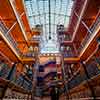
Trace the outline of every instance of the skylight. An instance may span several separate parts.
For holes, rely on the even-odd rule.
[[[43,34],[41,42],[42,44],[40,45],[43,46],[44,43],[49,43],[50,43],[50,46],[55,43],[55,48],[58,48],[51,51],[55,51],[59,52],[58,51],[59,46],[56,45],[58,45],[57,41],[58,43],[57,36],[57,25],[64,25],[65,28],[67,28],[69,23],[69,19],[71,14],[71,10],[73,5],[73,0],[25,0],[25,5],[29,21],[30,27],[33,28],[37,25],[42,25],[43,27],[42,26],[43,30],[43,31],[42,35]],[[43,47],[45,49],[42,49],[42,47],[41,48],[42,50],[40,50],[46,52],[46,49],[48,53],[49,52],[46,47],[47,47],[49,48],[49,44],[48,45],[48,46],[44,47],[46,46]],[[50,39],[52,40],[49,40]],[[53,42],[50,42],[51,41]],[[54,45],[53,46],[54,48]]]

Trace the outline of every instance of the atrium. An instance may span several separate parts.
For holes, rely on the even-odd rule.
[[[100,98],[100,0],[0,0],[0,100],[99,100]]]

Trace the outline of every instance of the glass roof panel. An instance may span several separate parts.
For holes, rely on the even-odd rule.
[[[65,28],[67,28],[69,23],[69,19],[71,14],[71,10],[73,5],[73,0],[23,0],[25,1],[25,5],[29,22],[31,28],[35,28],[36,25],[42,25],[43,27],[43,31],[42,35],[43,34],[41,42],[41,46],[45,46],[44,47],[40,47],[45,49],[41,50],[42,51],[46,53],[50,53],[56,51],[54,52],[58,52],[59,45],[58,43],[56,29],[57,31],[57,25],[61,25],[60,24],[64,25]],[[50,47],[51,52],[49,51],[48,50],[48,49],[52,44],[54,49],[54,47],[53,43],[54,44],[55,42],[55,47],[54,51]],[[51,40],[49,40],[49,37],[51,37]],[[48,44],[46,47],[45,44],[46,43]]]

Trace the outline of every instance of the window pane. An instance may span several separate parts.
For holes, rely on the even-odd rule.
[[[53,41],[49,42],[55,44],[56,49],[58,46],[59,48],[57,38],[57,32],[56,34],[57,27],[55,27],[59,24],[65,25],[63,26],[66,28],[67,28],[69,23],[69,19],[70,17],[73,4],[74,1],[72,0],[50,0],[50,5],[49,3],[49,0],[25,0],[25,5],[28,17],[29,23],[32,29],[32,27],[35,27],[35,25],[39,24],[43,25],[43,31],[42,35],[43,34],[42,38],[45,38],[41,40],[44,40],[41,45],[44,46],[45,43],[48,43],[46,42],[50,40],[45,41],[47,40],[45,39],[47,36],[47,39],[49,39],[49,36],[53,37],[50,39]],[[50,15],[52,17],[49,17],[49,13]],[[50,6],[50,7],[49,9],[49,4]],[[48,12],[51,11],[50,13]],[[48,49],[43,49],[46,50]],[[50,32],[51,30],[51,34]],[[42,47],[44,48],[46,47]],[[57,48],[56,50],[58,50]]]

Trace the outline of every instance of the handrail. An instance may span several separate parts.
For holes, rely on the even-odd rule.
[[[0,19],[0,28],[2,28],[6,34],[8,31],[8,30],[4,25],[2,19]]]

